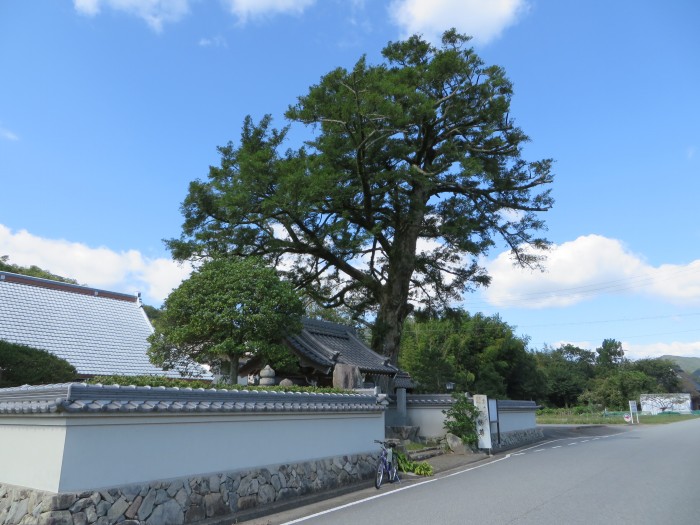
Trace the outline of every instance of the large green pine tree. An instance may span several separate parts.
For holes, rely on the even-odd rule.
[[[208,181],[193,181],[182,207],[185,220],[181,237],[167,242],[175,258],[181,260],[225,254],[261,256],[274,263],[285,260],[288,278],[316,302],[330,308],[342,307],[372,326],[372,347],[397,362],[402,325],[415,304],[439,309],[475,285],[488,285],[489,277],[478,261],[498,239],[511,248],[515,261],[522,265],[536,265],[539,256],[529,248],[545,248],[548,242],[536,234],[544,227],[538,213],[548,210],[553,203],[547,188],[552,179],[550,160],[527,162],[520,155],[527,137],[510,118],[512,86],[501,67],[485,65],[468,44],[469,38],[452,30],[445,33],[439,48],[417,36],[385,46],[383,64],[371,65],[362,57],[351,70],[339,68],[327,74],[285,113],[290,122],[310,126],[314,137],[301,149],[283,149],[288,129],[274,130],[269,115],[256,124],[249,116],[244,122],[240,143],[220,147],[221,164],[210,168]]]

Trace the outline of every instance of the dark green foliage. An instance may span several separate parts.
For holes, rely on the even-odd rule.
[[[144,304],[142,307],[152,325],[155,324],[162,315],[162,310],[149,305]]]
[[[596,349],[597,356],[596,359],[596,363],[598,366],[598,370],[602,373],[610,372],[620,365],[627,361],[624,355],[624,351],[622,347],[622,343],[614,339],[605,339],[600,347]]]
[[[451,310],[441,317],[421,321],[419,316],[405,324],[400,365],[407,370],[418,384],[421,391],[430,392],[446,392],[446,382],[454,382],[454,390],[475,392],[497,398],[524,399],[536,398],[544,391],[544,380],[533,355],[527,351],[527,341],[515,336],[512,329],[497,316],[487,317],[480,314],[471,315],[459,310]]]
[[[651,377],[658,383],[660,389],[656,392],[671,393],[680,392],[681,384],[680,380],[677,374],[679,368],[674,362],[667,359],[660,358],[656,359],[643,359],[632,362],[630,365],[632,369],[642,372]]]
[[[222,254],[262,257],[273,263],[283,257],[292,264],[286,276],[313,301],[328,308],[343,307],[352,317],[373,324],[372,347],[397,362],[402,325],[416,302],[437,310],[477,285],[487,285],[490,279],[478,261],[499,239],[507,244],[520,265],[537,265],[540,256],[528,248],[547,248],[548,242],[537,234],[544,226],[539,214],[553,206],[547,186],[552,182],[551,160],[527,162],[520,156],[527,137],[510,119],[512,86],[501,67],[485,65],[468,44],[468,37],[447,31],[439,48],[414,35],[406,41],[390,43],[383,51],[384,63],[372,66],[362,57],[351,70],[339,68],[324,76],[285,113],[292,124],[309,126],[315,135],[302,149],[285,149],[287,129],[273,130],[269,115],[257,123],[246,117],[239,143],[220,147],[221,164],[210,168],[208,181],[193,181],[182,207],[184,222],[181,238],[166,242],[177,260],[196,259]]]
[[[46,351],[22,345],[14,344],[0,340],[0,388],[20,386],[26,384],[32,385],[49,384],[68,382],[76,380],[78,376],[76,369],[68,362]]]
[[[476,421],[480,413],[471,400],[464,394],[454,394],[455,402],[449,409],[442,411],[446,414],[445,427],[449,432],[461,438],[464,443],[472,446],[477,445],[478,441],[477,426]]]
[[[584,392],[595,373],[595,353],[568,344],[554,350],[550,349],[537,353],[537,361],[544,375],[546,384],[546,397],[550,405],[567,407],[577,403],[580,395]]]
[[[405,472],[412,472],[421,476],[431,476],[435,473],[431,464],[425,461],[419,462],[412,461],[403,453],[395,450],[393,453],[393,460],[398,470]]]
[[[57,275],[33,265],[28,267],[24,267],[9,263],[9,257],[6,255],[0,257],[0,271],[4,271],[28,276],[53,280],[71,284],[79,284],[76,280]]]
[[[608,373],[595,379],[589,384],[588,388],[579,398],[582,403],[610,410],[627,410],[629,400],[639,400],[641,393],[660,392],[660,387],[656,380],[642,372],[634,370],[630,367],[625,367],[613,373]]]
[[[300,330],[303,307],[291,284],[280,280],[275,270],[265,266],[256,258],[227,258],[207,261],[167,297],[164,303],[161,315],[155,323],[155,332],[149,338],[150,346],[148,353],[152,362],[166,369],[179,368],[188,360],[221,368],[224,375],[228,374],[232,382],[237,380],[239,359],[245,356],[257,356],[282,368],[292,366],[294,359],[283,343],[286,336]]]

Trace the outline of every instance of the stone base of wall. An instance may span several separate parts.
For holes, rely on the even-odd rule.
[[[502,433],[500,435],[500,444],[499,442],[497,434],[492,434],[492,438],[493,450],[500,450],[512,448],[543,440],[544,436],[542,429],[538,428],[529,429]]]
[[[377,459],[375,454],[336,457],[296,464],[288,464],[251,470],[163,481],[77,493],[51,493],[0,484],[0,525],[110,525],[118,523],[125,525],[167,525],[195,524],[213,518],[234,518],[242,512],[259,509],[297,497],[344,487],[373,478]]]

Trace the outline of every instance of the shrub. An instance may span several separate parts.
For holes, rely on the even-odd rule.
[[[59,383],[74,381],[78,375],[76,369],[68,362],[46,351],[23,345],[15,344],[0,340],[0,380],[0,388],[14,387],[26,384],[33,385]]]
[[[89,379],[86,383],[93,384],[131,386],[172,387],[197,389],[242,390],[296,392],[325,393],[348,393],[348,391],[332,388],[293,385],[288,387],[275,386],[242,385],[220,384],[214,384],[205,380],[194,380],[171,378],[160,376],[143,375],[139,376],[131,376],[113,375],[111,376],[99,376]]]
[[[431,476],[434,474],[432,465],[425,461],[421,462],[416,462],[412,461],[404,454],[398,451],[393,452],[394,459],[397,469],[403,472],[412,472],[421,476]]]
[[[464,443],[472,446],[478,444],[478,439],[476,423],[479,413],[478,409],[474,405],[472,401],[467,398],[466,394],[460,394],[456,393],[452,395],[456,401],[449,409],[442,411],[446,415],[445,428],[451,433],[461,438]]]

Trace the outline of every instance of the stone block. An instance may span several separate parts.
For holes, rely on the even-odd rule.
[[[28,503],[27,498],[23,500],[14,502],[10,507],[6,518],[4,523],[12,524],[17,523],[28,513]]]
[[[207,518],[223,516],[229,514],[229,506],[224,502],[220,493],[211,493],[204,496],[204,505]]]
[[[146,525],[162,525],[166,524],[171,525],[184,525],[184,514],[183,510],[175,500],[168,500],[154,509],[150,517],[146,521]]]
[[[206,513],[204,507],[198,505],[194,505],[189,507],[185,513],[184,520],[185,524],[195,523],[204,520],[206,517]]]
[[[126,510],[124,514],[127,519],[132,519],[136,518],[139,509],[142,503],[143,499],[139,494],[129,506],[127,510]]]
[[[39,516],[39,520],[37,525],[73,525],[73,519],[70,511],[66,510],[62,510],[58,511],[51,511],[43,513]]]
[[[165,489],[159,489],[156,491],[155,504],[158,505],[164,503],[170,499],[169,495]]]
[[[245,510],[257,507],[257,495],[248,496],[240,497],[237,502],[237,510]]]
[[[156,489],[151,489],[145,497],[142,502],[137,514],[138,519],[142,520],[146,520],[151,514],[155,505]]]
[[[189,504],[189,497],[186,491],[183,486],[177,493],[174,498],[182,508],[186,508]]]
[[[109,510],[111,506],[109,502],[102,500],[96,507],[96,512],[98,517],[102,517],[106,515]]]
[[[219,492],[220,490],[220,484],[221,484],[219,476],[215,476],[210,476],[208,480],[209,490],[211,492]]]
[[[117,519],[121,517],[129,507],[129,504],[123,496],[116,501],[112,505],[109,509],[107,513],[107,517],[109,521],[113,523],[117,521]]]
[[[258,493],[258,503],[261,505],[266,505],[274,502],[276,498],[277,492],[273,486],[268,484],[260,486]]]
[[[461,438],[451,433],[447,433],[445,438],[448,448],[454,453],[463,455],[468,453],[466,452],[472,452],[464,444]]]

